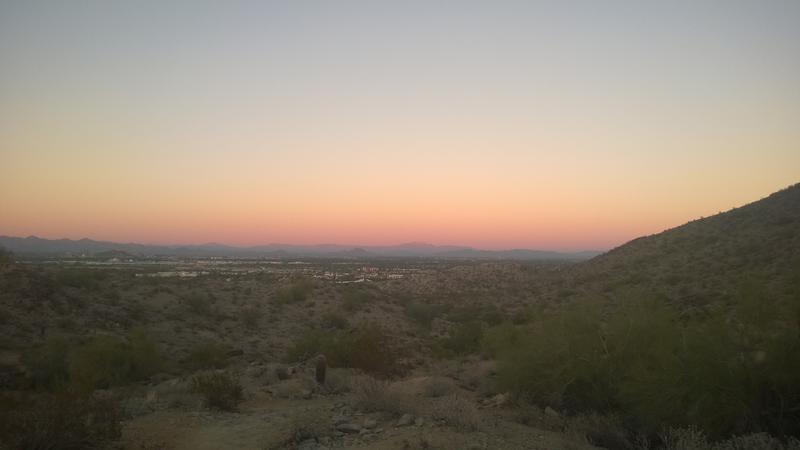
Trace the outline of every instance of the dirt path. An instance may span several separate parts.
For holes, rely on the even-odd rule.
[[[145,415],[128,422],[123,431],[122,448],[129,450],[185,450],[256,449],[299,448],[303,450],[334,448],[350,448],[383,450],[420,449],[514,449],[568,450],[591,449],[571,441],[563,435],[506,421],[496,421],[480,431],[465,432],[446,426],[431,424],[396,428],[394,420],[385,420],[375,427],[376,432],[349,435],[340,433],[330,434],[330,419],[341,400],[339,396],[313,398],[309,400],[261,400],[243,404],[239,413],[168,410]],[[314,422],[313,417],[321,417],[329,423],[323,423],[322,435],[329,434],[316,440],[294,437],[300,428]]]

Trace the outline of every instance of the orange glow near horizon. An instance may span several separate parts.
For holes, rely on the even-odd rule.
[[[41,8],[24,2],[0,6],[0,235],[102,240],[164,244],[313,244],[388,245],[413,242],[495,249],[600,250],[754,201],[800,180],[800,27],[800,4],[772,5],[732,2],[722,7],[695,5],[565,8],[555,5],[463,5],[456,10],[427,3],[346,8],[244,5],[163,6],[156,15],[151,4],[91,8],[75,5]]]

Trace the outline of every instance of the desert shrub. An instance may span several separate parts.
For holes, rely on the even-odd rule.
[[[316,410],[307,411],[302,414],[292,417],[288,426],[288,430],[291,437],[290,441],[296,443],[329,435],[331,434],[330,419],[324,411]]]
[[[287,286],[283,287],[277,291],[274,298],[274,302],[279,305],[283,305],[303,302],[307,300],[313,289],[313,283],[311,279],[304,277],[299,277],[294,280]]]
[[[375,324],[362,324],[351,331],[341,333],[339,338],[334,342],[334,346],[325,353],[332,367],[347,367],[359,369],[369,373],[387,376],[397,374],[400,350],[383,328]]]
[[[349,327],[349,323],[347,319],[339,313],[333,312],[329,312],[324,314],[321,320],[321,325],[326,328],[339,329],[345,329]]]
[[[128,348],[130,364],[130,372],[128,376],[129,380],[140,380],[148,378],[162,369],[164,362],[157,345],[154,341],[150,339],[143,329],[137,329],[128,334]]]
[[[405,305],[404,312],[407,317],[425,329],[430,329],[433,320],[442,315],[443,309],[441,306],[418,302],[410,302]]]
[[[363,306],[371,301],[371,296],[364,289],[349,287],[345,292],[342,307],[345,311],[352,312],[356,311],[362,308]]]
[[[114,400],[109,398],[99,399],[64,392],[57,394],[40,394],[6,404],[0,410],[0,442],[10,448],[25,450],[45,450],[106,448],[109,442],[118,438],[121,433],[121,419],[120,410]]]
[[[417,414],[420,406],[413,398],[409,392],[400,385],[368,376],[359,376],[352,379],[352,391],[354,394],[354,406],[360,410],[366,412],[380,412],[388,415],[392,417],[398,417],[406,413]]]
[[[260,444],[263,449],[268,450],[281,450],[289,448],[295,448],[304,441],[317,439],[331,434],[330,420],[326,412],[318,409],[306,409],[301,413],[290,416],[287,422],[281,425],[277,434],[273,436],[266,436]]]
[[[191,371],[210,369],[220,369],[226,367],[228,363],[227,351],[224,346],[211,342],[204,342],[196,345],[191,349],[189,354],[183,361],[184,367]]]
[[[120,339],[112,336],[97,336],[85,344],[75,349],[71,354],[69,366],[69,377],[71,384],[80,389],[85,390],[121,385],[146,378],[158,371],[161,366],[162,361],[155,343],[149,340],[143,332],[139,331],[132,334],[127,343]]]
[[[192,313],[202,316],[210,316],[213,312],[212,307],[213,301],[208,295],[194,294],[183,298],[183,302]]]
[[[504,320],[504,314],[495,304],[488,304],[486,305],[474,305],[462,306],[451,309],[447,314],[447,318],[452,322],[463,323],[477,321],[484,322],[489,325],[496,325],[500,323]]]
[[[481,415],[477,408],[472,402],[465,398],[455,395],[450,395],[437,399],[433,406],[432,417],[438,420],[442,420],[449,425],[463,431],[478,431],[481,427]]]
[[[682,319],[673,309],[656,300],[621,305],[604,317],[599,309],[585,306],[554,313],[529,325],[520,343],[499,350],[500,360],[498,379],[501,388],[511,390],[540,404],[552,405],[568,411],[619,411],[633,428],[651,434],[664,425],[679,427],[696,426],[714,439],[733,434],[765,430],[781,435],[800,433],[800,360],[795,356],[800,344],[800,325],[789,312],[793,306],[778,303],[752,289],[743,289],[733,310],[720,309],[702,318]]]
[[[485,330],[480,342],[480,351],[483,356],[489,358],[499,358],[503,352],[515,348],[520,343],[524,336],[524,329],[511,323],[503,323]]]
[[[36,347],[23,357],[23,362],[29,370],[34,387],[55,390],[62,388],[68,383],[69,377],[69,365],[68,354],[70,350],[70,346],[67,341],[61,338],[49,338],[42,346]]]
[[[145,379],[160,370],[163,361],[155,343],[150,340],[142,330],[132,331],[126,341],[113,336],[96,336],[81,346],[73,346],[61,338],[51,338],[42,346],[31,351],[23,360],[30,372],[34,387],[56,391],[71,387],[83,391],[119,385]]]
[[[706,435],[696,428],[671,428],[660,434],[666,450],[800,450],[800,439],[790,438],[784,442],[766,433],[758,433],[736,436],[717,442],[710,442]]]
[[[224,372],[217,372],[210,374],[199,375],[192,378],[192,391],[203,396],[203,402],[205,407],[227,411],[233,411],[237,409],[238,405],[243,399],[243,389],[238,379],[232,375]]]
[[[426,397],[435,398],[444,396],[451,393],[457,389],[451,379],[444,377],[433,377],[426,381],[423,387],[423,395]]]
[[[240,315],[242,322],[246,328],[251,329],[256,329],[264,313],[259,309],[252,307],[249,308],[245,308],[240,311]]]
[[[270,391],[276,398],[291,399],[307,399],[318,386],[316,382],[313,378],[300,375],[284,380],[270,386]]]
[[[650,443],[642,436],[635,436],[642,438],[637,440],[628,432],[621,418],[614,414],[599,414],[591,412],[586,414],[581,414],[565,417],[555,417],[549,416],[551,423],[561,418],[562,425],[558,428],[574,440],[580,442],[587,442],[596,447],[612,450],[632,450],[640,443]],[[645,446],[644,450],[649,447]]]
[[[56,271],[54,278],[57,284],[74,288],[90,290],[97,290],[100,282],[107,278],[107,273],[101,270],[93,269],[85,269],[67,268]]]
[[[350,392],[352,388],[351,377],[349,370],[340,368],[332,368],[327,370],[327,373],[325,381],[325,387],[329,393],[340,394]]]
[[[450,336],[441,339],[438,343],[442,351],[439,356],[461,356],[470,354],[476,352],[480,345],[483,332],[483,327],[481,323],[476,321],[471,321],[459,324],[452,330]]]
[[[0,265],[7,264],[11,264],[15,262],[14,254],[9,250],[2,246],[0,246]]]
[[[324,354],[330,367],[356,368],[376,375],[389,376],[397,374],[400,369],[398,365],[401,349],[393,342],[384,329],[377,325],[366,323],[352,329],[326,332],[311,330],[300,337],[288,350],[285,360],[289,362],[297,362],[304,361],[318,354]]]

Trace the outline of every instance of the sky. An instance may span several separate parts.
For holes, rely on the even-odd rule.
[[[765,197],[770,193],[800,181],[800,2],[796,1],[436,1],[72,1],[0,0],[0,234],[167,244],[218,242],[239,245],[275,243],[380,245],[416,241],[494,249],[521,247],[554,250],[604,249]]]

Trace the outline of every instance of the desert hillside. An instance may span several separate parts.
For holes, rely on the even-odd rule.
[[[43,440],[69,435],[64,448],[84,444],[130,449],[265,448],[403,448],[565,449],[702,448],[719,446],[765,439],[765,432],[787,439],[798,432],[800,371],[797,358],[800,299],[800,186],[796,185],[757,202],[631,242],[584,263],[403,260],[359,262],[331,259],[285,260],[247,259],[125,260],[114,255],[80,259],[29,260],[6,252],[0,265],[0,378],[5,415],[1,442],[8,448],[41,448]],[[326,378],[316,380],[317,355],[325,355]],[[112,422],[85,422],[101,412]]]

